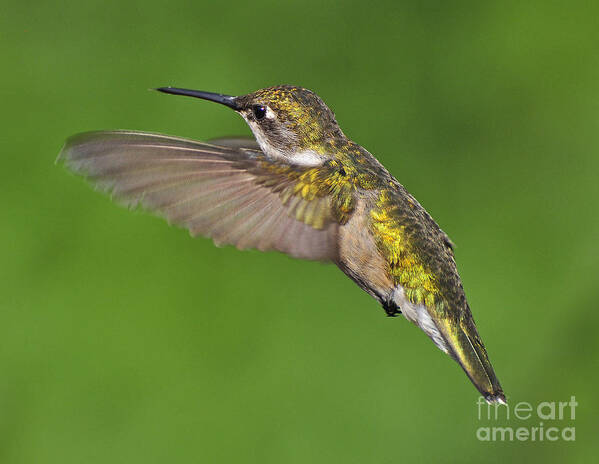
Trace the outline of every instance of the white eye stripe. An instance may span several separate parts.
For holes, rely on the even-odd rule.
[[[270,107],[266,106],[266,111],[265,118],[270,119],[276,119],[276,114],[272,111]]]

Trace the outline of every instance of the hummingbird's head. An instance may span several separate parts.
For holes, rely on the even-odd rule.
[[[246,120],[262,150],[269,156],[276,158],[283,158],[295,164],[312,165],[320,164],[328,158],[327,145],[333,139],[344,137],[333,113],[313,91],[299,87],[285,85],[263,89],[249,94],[236,97],[206,92],[171,88],[159,88],[162,92],[196,97],[221,103],[235,110]]]

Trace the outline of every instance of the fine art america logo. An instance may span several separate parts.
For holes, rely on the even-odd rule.
[[[485,423],[476,429],[476,438],[481,441],[575,441],[575,429],[574,425],[577,402],[574,395],[567,401],[544,401],[536,404],[523,401],[511,405],[488,405],[482,396],[477,401],[478,420]]]

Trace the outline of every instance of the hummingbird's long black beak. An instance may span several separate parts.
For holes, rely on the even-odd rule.
[[[236,102],[236,97],[232,96],[209,92],[185,89],[170,87],[162,87],[155,89],[161,92],[176,95],[189,96],[202,99],[219,103],[238,111],[240,108]]]

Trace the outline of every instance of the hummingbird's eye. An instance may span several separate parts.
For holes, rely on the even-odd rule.
[[[261,105],[254,105],[252,109],[254,116],[256,120],[260,120],[264,118],[266,114],[266,107]]]

